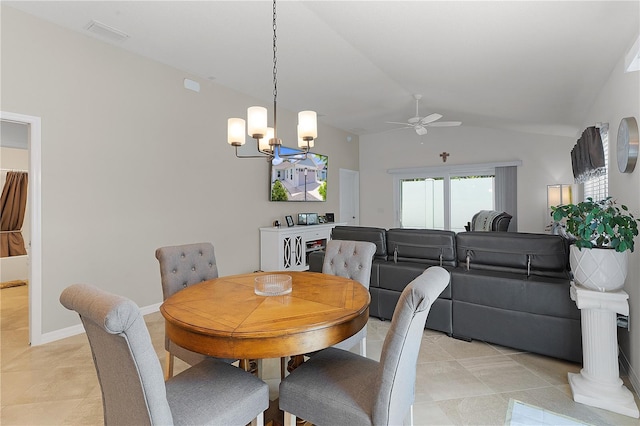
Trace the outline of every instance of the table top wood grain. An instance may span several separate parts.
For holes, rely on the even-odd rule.
[[[161,306],[160,310],[165,319],[166,332],[169,338],[177,344],[192,351],[217,357],[239,359],[253,359],[276,358],[313,352],[333,345],[355,334],[366,325],[368,318],[370,295],[368,290],[358,282],[345,278],[326,274],[307,272],[281,272],[292,277],[292,293],[280,296],[259,296],[254,293],[254,277],[268,273],[256,273],[222,277],[190,286],[169,297]]]

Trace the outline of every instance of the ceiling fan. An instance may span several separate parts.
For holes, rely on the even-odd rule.
[[[413,96],[416,102],[416,116],[408,119],[407,122],[385,122],[389,124],[397,124],[405,126],[397,129],[413,128],[419,136],[427,134],[427,127],[450,127],[459,126],[463,123],[459,121],[436,121],[443,117],[441,114],[433,113],[425,117],[419,117],[419,102],[422,97],[420,94],[414,94]]]

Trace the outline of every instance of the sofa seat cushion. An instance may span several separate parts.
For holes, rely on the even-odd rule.
[[[568,253],[569,253],[567,240],[558,235],[498,232],[462,232],[457,235],[457,258],[459,266],[471,269],[476,269],[511,272],[532,275],[545,276],[569,279]]]
[[[452,290],[452,298],[457,301],[497,308],[562,318],[580,319],[580,312],[570,297],[570,280],[547,277],[527,276],[520,274],[480,270],[463,271],[459,268],[451,272]]]
[[[386,261],[377,264],[378,287],[399,292],[402,292],[407,285],[417,277],[423,273],[430,265],[423,263],[399,262]],[[438,298],[451,299],[451,286],[450,283],[440,295]],[[432,263],[431,265],[436,265],[440,263]]]
[[[337,226],[333,228],[331,235],[331,239],[338,240],[367,241],[376,244],[376,251],[374,255],[374,259],[386,259],[387,255],[386,230],[383,228],[354,226]]]
[[[424,229],[402,229],[398,228],[387,231],[387,252],[389,260],[399,261],[406,261],[426,264],[431,265],[452,266],[456,266],[456,234],[451,231]]]

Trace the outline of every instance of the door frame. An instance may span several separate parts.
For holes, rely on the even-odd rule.
[[[41,218],[41,118],[22,114],[0,111],[0,121],[8,121],[28,125],[29,171],[28,187],[29,217],[31,232],[29,263],[29,341],[32,346],[43,344],[42,337],[42,241]]]

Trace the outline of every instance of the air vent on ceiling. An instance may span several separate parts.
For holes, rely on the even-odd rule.
[[[102,23],[98,21],[93,20],[85,27],[87,31],[91,32],[99,36],[113,41],[122,42],[130,37],[129,35],[123,32],[112,27]]]

